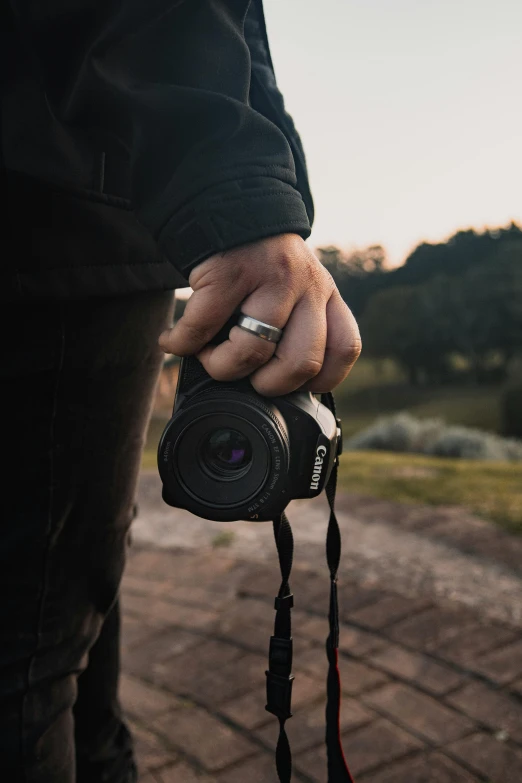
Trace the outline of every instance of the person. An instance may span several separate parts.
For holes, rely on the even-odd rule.
[[[16,0],[2,6],[2,140],[1,181],[4,209],[0,235],[3,347],[1,367],[5,454],[0,547],[0,770],[8,783],[128,783],[137,779],[132,743],[118,700],[120,618],[118,591],[124,565],[142,445],[164,350],[182,356],[196,354],[210,374],[220,382],[247,376],[261,395],[281,395],[302,387],[318,392],[332,389],[345,378],[361,350],[357,326],[331,278],[305,242],[314,216],[302,145],[276,84],[260,0],[140,0],[26,3]],[[284,331],[278,344],[235,326],[224,344],[211,347],[208,342],[238,307],[244,314]],[[173,290],[188,283],[194,292],[180,321],[171,329]]]

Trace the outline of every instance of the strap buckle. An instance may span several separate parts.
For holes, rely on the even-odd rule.
[[[269,659],[269,669],[266,673],[267,681],[267,704],[265,709],[279,718],[285,720],[292,716],[291,705],[292,688],[294,677],[291,673],[293,653],[293,640],[272,636],[270,640]]]
[[[286,639],[274,636],[271,636],[270,640],[269,657],[269,671],[280,676],[288,676],[291,674],[293,653],[293,639]]]
[[[266,683],[267,703],[265,707],[266,710],[280,719],[285,720],[292,717],[291,704],[292,689],[294,677],[293,675],[285,676],[278,675],[270,671],[266,671],[266,675],[267,679]]]

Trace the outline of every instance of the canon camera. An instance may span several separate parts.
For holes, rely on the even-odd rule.
[[[250,520],[257,521],[272,520],[282,513],[292,499],[313,497],[320,494],[342,449],[340,422],[312,393],[298,392],[279,397],[263,397],[256,393],[248,380],[226,383],[214,381],[194,356],[181,361],[172,417],[163,432],[158,449],[158,465],[163,487],[163,500],[170,505],[185,509],[200,517],[218,521]]]

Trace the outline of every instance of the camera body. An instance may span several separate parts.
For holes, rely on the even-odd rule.
[[[281,514],[292,499],[313,497],[320,494],[342,449],[340,422],[312,393],[298,392],[268,399],[257,394],[247,379],[229,383],[217,382],[209,376],[195,356],[181,360],[173,414],[162,435],[158,449],[158,467],[163,486],[163,499],[167,504],[188,510],[198,516],[217,521],[234,521],[239,520],[268,521]]]

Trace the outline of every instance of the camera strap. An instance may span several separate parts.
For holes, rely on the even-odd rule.
[[[287,517],[284,511],[273,523],[275,541],[279,559],[282,581],[275,602],[275,614],[274,635],[270,638],[269,667],[267,673],[267,705],[264,709],[278,717],[280,730],[276,751],[276,768],[280,783],[291,783],[292,761],[290,746],[285,729],[286,720],[292,716],[291,699],[293,681],[292,668],[293,646],[291,630],[291,610],[294,602],[289,582],[293,559],[293,534]],[[337,576],[341,554],[341,535],[334,508],[337,482],[338,461],[337,457],[325,489],[330,511],[326,543],[326,556],[330,577],[329,634],[325,644],[328,661],[326,717],[326,740],[328,772],[327,783],[354,783],[345,759],[340,734],[341,683],[338,662],[339,628],[339,616],[337,586]],[[321,401],[336,415],[335,404],[331,393],[321,395]]]

